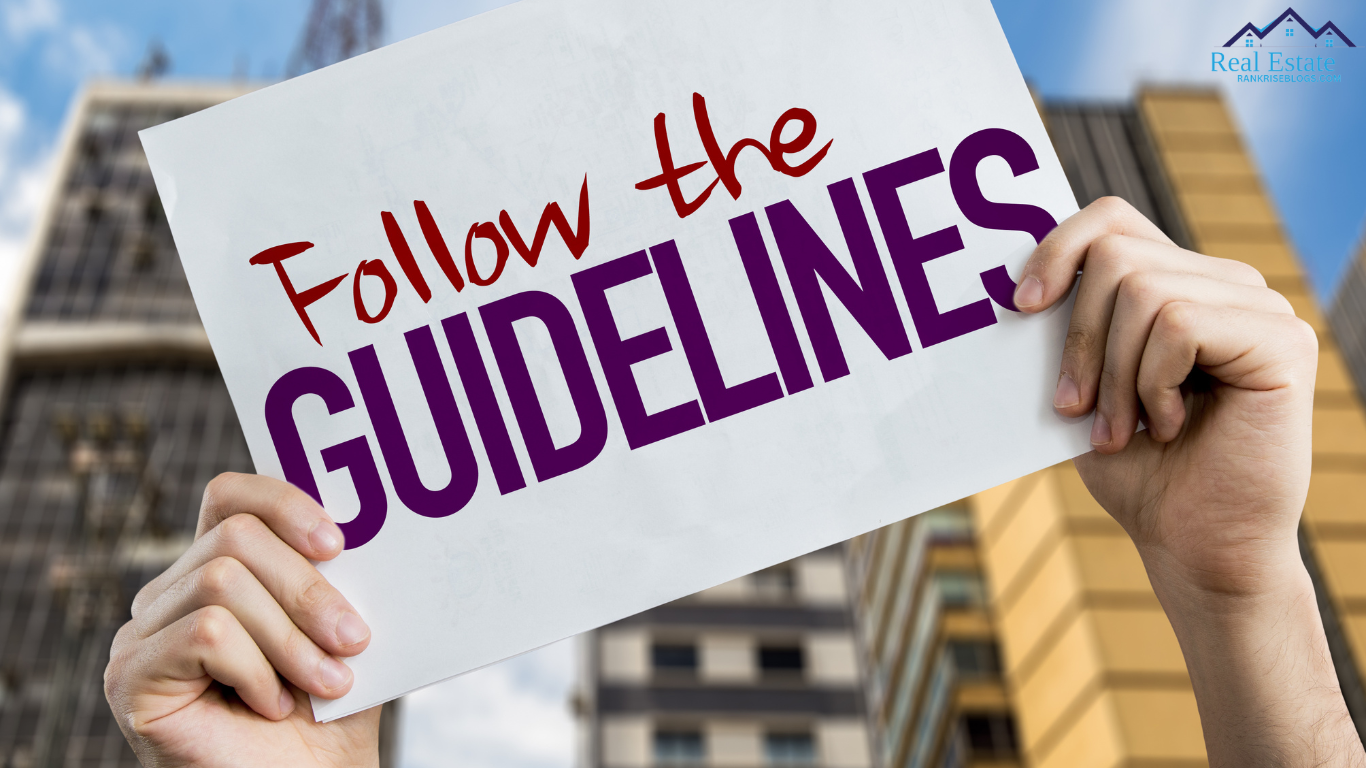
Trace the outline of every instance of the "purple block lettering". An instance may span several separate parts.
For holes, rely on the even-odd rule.
[[[1015,177],[1038,169],[1039,165],[1035,153],[1024,138],[1009,130],[994,128],[979,131],[965,138],[955,149],[951,158],[949,173],[951,187],[955,201],[966,218],[978,226],[989,229],[1026,232],[1039,244],[1058,223],[1047,211],[1036,206],[1023,204],[999,203],[986,200],[979,186],[976,171],[981,160],[991,156],[1000,156],[1006,161]]]
[[[443,319],[442,325],[481,437],[500,493],[505,495],[527,486],[517,458],[486,367],[481,355],[466,312]]]
[[[322,500],[292,413],[293,404],[304,395],[316,395],[322,399],[331,415],[354,407],[354,400],[345,383],[331,371],[315,367],[304,367],[286,373],[272,387],[265,401],[265,418],[286,480],[305,492],[321,505]],[[360,510],[352,521],[339,524],[344,536],[346,549],[353,549],[371,541],[381,528],[387,515],[387,496],[365,437],[361,436],[322,450],[325,468],[330,472],[348,466],[360,503]]]
[[[387,499],[373,455],[364,436],[360,436],[322,450],[321,455],[326,471],[332,472],[348,467],[353,483],[361,500],[361,511],[351,522],[338,524],[343,533],[346,549],[354,549],[372,540],[382,528],[387,512]]]
[[[953,195],[961,211],[969,221],[983,228],[1027,232],[1039,244],[1058,223],[1045,209],[1033,205],[998,203],[986,200],[979,186],[976,170],[981,160],[993,155],[1005,159],[1014,177],[1040,168],[1035,154],[1025,138],[1008,130],[993,128],[976,132],[962,141],[951,156],[949,175]],[[1018,312],[1012,297],[1016,286],[1003,265],[981,273],[980,277],[991,298],[1004,308]]]
[[[537,478],[540,482],[570,472],[586,465],[599,455],[605,445],[608,431],[606,412],[571,314],[559,300],[545,292],[527,290],[480,307],[480,314]],[[549,333],[580,423],[581,434],[574,442],[561,448],[555,447],[526,362],[514,331],[513,322],[534,317],[543,323]]]
[[[405,339],[451,472],[451,478],[443,489],[435,490],[427,489],[417,472],[409,443],[406,437],[373,345],[366,346],[349,353],[351,364],[397,494],[405,506],[423,517],[438,518],[456,513],[472,499],[478,480],[478,468],[469,437],[459,413],[450,382],[440,358],[430,326],[422,326],[405,333]]]
[[[929,261],[963,249],[964,245],[957,227],[951,226],[917,238],[913,236],[897,192],[899,188],[943,172],[944,168],[937,149],[932,149],[866,172],[864,179],[921,342],[926,348],[997,323],[989,298],[944,312],[938,310],[924,267]]]
[[[632,450],[701,426],[705,423],[701,409],[695,400],[652,414],[647,412],[631,369],[633,364],[667,353],[672,349],[666,329],[659,328],[622,340],[606,295],[606,290],[651,274],[651,266],[643,250],[573,274],[572,278],[590,335],[596,348],[608,387],[618,412],[628,444]]]
[[[750,213],[729,220],[729,224],[779,367],[782,380],[789,395],[811,388],[813,384],[795,329],[754,214]]]
[[[731,387],[726,386],[697,303],[675,242],[671,240],[650,249],[669,308],[675,322],[683,348],[709,420],[713,422],[784,397],[777,373],[770,373]]]
[[[889,360],[909,354],[912,348],[898,310],[866,216],[851,178],[829,185],[828,189],[858,276],[857,283],[789,200],[766,207],[766,212],[824,379],[830,381],[848,374],[849,369],[820,286],[823,281]]]

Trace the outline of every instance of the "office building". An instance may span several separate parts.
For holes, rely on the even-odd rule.
[[[833,768],[872,768],[859,679],[843,555],[836,545],[611,624],[581,637],[582,669],[577,700],[582,731],[580,765],[591,768],[814,766]]]
[[[12,296],[0,358],[5,389],[0,437],[0,766],[7,768],[108,768],[139,765],[105,702],[102,678],[114,632],[125,622],[136,591],[178,557],[192,540],[204,485],[222,471],[253,471],[247,447],[200,321],[136,132],[239,95],[242,87],[100,82],[85,89],[72,110],[56,155],[52,194],[40,214]],[[392,750],[393,717],[387,717],[386,749]]]

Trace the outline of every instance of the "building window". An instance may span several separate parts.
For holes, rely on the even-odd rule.
[[[654,644],[651,650],[652,666],[656,673],[662,673],[670,675],[695,675],[698,665],[696,646],[691,644]]]
[[[1334,40],[1331,36],[1326,38],[1326,47],[1334,47]],[[1331,35],[1331,33],[1328,34]]]
[[[782,733],[768,733],[765,737],[765,753],[767,764],[771,766],[813,766],[816,762],[816,754],[814,741],[811,733],[799,733],[786,732]]]
[[[1253,47],[1253,39],[1250,35],[1245,41],[1245,47]]]
[[[654,761],[656,765],[669,766],[697,766],[705,763],[705,748],[701,732],[694,730],[663,730],[655,732],[653,743]]]
[[[1015,729],[1012,718],[1005,714],[970,714],[963,717],[962,724],[973,760],[1010,758],[1016,755],[1017,749]]]
[[[1292,28],[1287,28],[1286,31],[1286,37],[1290,37],[1294,35],[1294,29]]]
[[[995,642],[988,640],[952,640],[947,645],[958,676],[965,679],[999,677],[1000,671],[999,654]]]
[[[753,583],[756,595],[760,600],[785,601],[792,600],[795,596],[795,576],[794,571],[790,563],[784,563],[755,572],[752,576]]]
[[[950,505],[926,512],[917,518],[921,525],[925,525],[929,543],[937,545],[947,545],[971,543],[973,539],[973,524],[967,508],[959,505]]]
[[[950,609],[965,609],[978,608],[985,605],[985,596],[984,587],[980,574],[967,571],[943,571],[935,574],[934,579],[943,607]]]
[[[803,650],[796,646],[761,646],[758,651],[761,674],[766,679],[779,679],[800,677],[804,670],[804,657]]]

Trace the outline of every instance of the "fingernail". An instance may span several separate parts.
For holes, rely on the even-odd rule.
[[[1065,408],[1077,405],[1079,402],[1079,389],[1076,383],[1068,374],[1064,372],[1060,376],[1055,394],[1054,403],[1055,408]]]
[[[357,644],[365,640],[370,635],[370,631],[366,623],[357,615],[351,612],[344,612],[338,620],[336,628],[336,638],[343,647]]]
[[[1015,303],[1017,307],[1031,307],[1040,303],[1043,299],[1043,284],[1038,278],[1030,276],[1023,279],[1017,288],[1014,298]]]
[[[309,540],[316,552],[330,553],[341,547],[341,539],[339,531],[334,523],[319,520],[315,523],[309,533]]]
[[[330,656],[326,656],[321,661],[319,670],[320,680],[328,690],[336,690],[342,687],[351,679],[352,673],[345,664]]]
[[[1090,438],[1090,442],[1094,445],[1101,446],[1109,444],[1112,439],[1111,430],[1107,420],[1101,412],[1097,411],[1094,420]]]
[[[295,700],[287,688],[282,688],[280,696],[280,711],[281,715],[288,715],[293,709],[295,704]]]

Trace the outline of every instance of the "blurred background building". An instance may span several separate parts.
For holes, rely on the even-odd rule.
[[[136,132],[242,94],[243,87],[107,82],[90,85],[74,108],[55,167],[58,185],[41,217],[19,287],[1,362],[7,384],[0,438],[0,764],[10,768],[138,765],[104,699],[102,677],[114,633],[126,620],[136,590],[173,562],[192,541],[202,492],[209,479],[224,471],[253,471],[246,444],[202,327]]]
[[[97,82],[84,89],[72,109],[54,161],[52,194],[40,212],[9,301],[0,352],[3,419],[0,423],[0,767],[39,768],[138,766],[105,701],[102,678],[114,633],[127,619],[135,592],[177,558],[192,543],[203,488],[222,471],[253,471],[248,450],[193,300],[136,132],[240,95],[250,89],[241,85],[164,85],[153,82],[170,66],[164,49],[152,45],[135,82]],[[380,34],[377,2],[316,0],[292,69],[304,72],[374,47]],[[392,765],[397,705],[385,711],[384,763]]]
[[[238,94],[233,89],[102,85],[89,88],[72,113],[55,171],[60,181],[41,218],[19,291],[10,304],[17,315],[2,358],[7,370],[0,455],[0,757],[8,767],[138,765],[103,698],[102,676],[114,632],[126,620],[133,593],[181,554],[192,538],[203,487],[217,472],[251,470],[252,463],[200,322],[135,132]]]
[[[581,638],[583,668],[576,705],[582,715],[581,766],[597,768],[646,768],[650,766],[825,766],[829,768],[872,768],[842,548],[836,545],[611,624]]]

